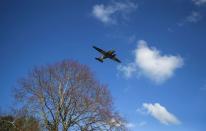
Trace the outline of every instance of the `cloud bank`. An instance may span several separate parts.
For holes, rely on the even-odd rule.
[[[137,8],[137,5],[134,3],[128,1],[126,2],[117,2],[113,1],[111,4],[107,5],[102,4],[98,4],[93,6],[92,15],[97,19],[101,21],[102,23],[107,24],[111,23],[113,24],[117,22],[117,19],[123,18],[127,18],[128,14],[133,11]]]
[[[143,103],[142,107],[143,105],[143,107],[147,112],[147,113],[156,119],[163,124],[168,125],[172,124],[175,125],[179,124],[181,123],[176,116],[169,112],[168,112],[166,108],[158,103],[153,103],[155,104],[149,103]]]
[[[168,79],[172,77],[176,69],[182,67],[183,65],[183,60],[180,56],[168,55],[161,55],[159,50],[158,50],[155,48],[151,48],[148,46],[146,41],[142,40],[141,40],[137,42],[137,47],[134,52],[135,56],[134,62],[130,63],[125,66],[121,65],[117,67],[118,70],[122,72],[125,76],[127,78],[131,77],[131,76],[137,72],[142,74],[153,81],[157,83],[162,83]]]

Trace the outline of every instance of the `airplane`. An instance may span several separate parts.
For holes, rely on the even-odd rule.
[[[102,56],[98,58],[94,58],[97,60],[102,63],[104,62],[104,59],[109,58],[119,63],[121,63],[121,61],[116,57],[115,50],[113,50],[105,51],[95,46],[92,47],[103,55]]]

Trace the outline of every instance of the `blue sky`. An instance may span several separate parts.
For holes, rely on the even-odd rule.
[[[0,75],[0,105],[3,110],[9,109],[12,105],[12,87],[15,86],[17,79],[23,77],[34,66],[47,64],[67,59],[75,60],[90,67],[99,81],[108,85],[113,97],[115,107],[128,122],[127,126],[133,131],[205,131],[206,111],[206,105],[205,101],[206,97],[206,63],[205,59],[206,53],[206,36],[206,0],[158,0],[154,1],[148,0],[120,0],[96,1],[92,0],[82,1],[78,0],[60,1],[43,1],[38,0],[34,1],[22,0],[15,1],[5,0],[0,0],[0,56],[1,62]],[[94,57],[101,55],[91,48],[93,44],[106,50],[115,49],[123,64],[120,64],[107,60],[103,64],[96,61]]]

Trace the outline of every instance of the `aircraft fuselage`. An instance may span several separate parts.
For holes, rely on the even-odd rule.
[[[109,51],[107,52],[103,55],[101,57],[102,59],[111,58],[115,57],[117,55],[113,53],[116,51]]]

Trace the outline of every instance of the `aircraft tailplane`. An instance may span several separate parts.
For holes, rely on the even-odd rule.
[[[97,60],[102,63],[103,63],[103,59],[99,58],[94,58]]]

